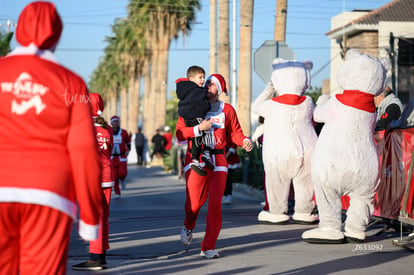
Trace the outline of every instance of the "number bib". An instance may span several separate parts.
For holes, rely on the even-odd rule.
[[[212,123],[212,128],[220,129],[224,129],[225,127],[225,114],[222,112],[219,113],[219,114],[212,116],[206,116],[206,119],[210,119]]]
[[[113,136],[113,142],[116,144],[121,144],[122,142],[122,136],[120,136],[116,135],[118,136]]]

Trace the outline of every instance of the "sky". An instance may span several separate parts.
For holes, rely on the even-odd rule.
[[[60,63],[78,74],[87,82],[104,54],[104,49],[107,45],[105,38],[113,34],[111,27],[116,18],[121,18],[127,15],[126,8],[129,0],[58,0],[54,2],[64,22],[64,27],[61,39],[56,50],[56,55]],[[310,59],[314,65],[311,72],[312,78],[311,86],[321,86],[323,80],[329,78],[330,70],[330,39],[325,35],[331,28],[331,18],[345,11],[351,11],[355,9],[377,9],[392,0],[288,0],[288,7],[286,33],[286,44],[294,51],[294,59],[301,61]],[[171,43],[168,70],[168,91],[175,91],[175,79],[185,76],[187,68],[192,65],[201,65],[209,74],[209,12],[210,0],[201,0],[201,10],[197,11],[196,20],[189,35],[185,37],[181,36]],[[276,9],[276,0],[254,0],[253,36],[253,53],[267,40],[273,40]],[[20,13],[25,6],[32,1],[18,0],[0,0],[0,28],[3,32],[7,31],[7,21],[12,22],[12,31]],[[252,101],[264,89],[265,83],[253,70],[252,81]],[[239,18],[236,14],[236,48],[238,49],[239,32],[238,31]],[[232,12],[233,0],[230,0],[230,21],[233,17]],[[230,22],[230,40],[233,35],[232,22]],[[238,13],[240,0],[236,0],[236,13]],[[17,46],[17,42],[13,39],[12,48]]]

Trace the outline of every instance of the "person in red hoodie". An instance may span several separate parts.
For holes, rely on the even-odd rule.
[[[110,119],[113,131],[113,135],[114,145],[112,151],[112,160],[114,175],[114,184],[115,198],[120,198],[121,194],[120,189],[120,182],[122,189],[125,189],[126,185],[125,179],[127,175],[127,158],[129,153],[131,149],[131,139],[127,131],[120,127],[120,119],[118,116],[114,116]]]
[[[211,110],[206,114],[206,119],[196,126],[190,127],[186,126],[184,118],[179,117],[176,126],[176,136],[179,141],[188,140],[190,148],[192,144],[192,138],[202,135],[202,131],[209,131],[213,141],[209,144],[212,154],[212,159],[214,163],[214,170],[208,170],[205,176],[200,175],[189,167],[192,162],[191,150],[187,151],[185,162],[186,194],[184,225],[180,233],[181,242],[185,245],[190,245],[192,241],[192,232],[196,225],[196,222],[201,208],[208,198],[208,205],[205,236],[201,244],[201,251],[200,255],[209,259],[218,258],[219,254],[215,249],[215,245],[220,232],[222,224],[221,203],[226,183],[228,167],[228,162],[224,153],[228,139],[238,146],[242,146],[246,151],[250,151],[253,147],[249,138],[244,136],[235,111],[231,105],[218,100],[219,95],[223,92],[226,92],[226,83],[223,76],[219,74],[212,74],[207,78],[206,85],[208,89],[207,97],[211,105]]]
[[[99,218],[100,228],[97,240],[90,241],[89,248],[89,260],[73,266],[71,267],[76,270],[100,270],[107,267],[106,256],[106,252],[109,248],[109,213],[111,194],[112,188],[114,184],[113,175],[113,170],[111,158],[111,154],[113,146],[113,134],[112,129],[101,115],[102,115],[104,108],[103,98],[98,93],[90,93],[89,97],[92,108],[92,111],[97,140],[99,148],[102,169],[101,184],[102,204],[99,210],[100,214],[100,220]]]
[[[61,19],[54,5],[48,2],[32,2],[25,7],[19,17],[16,32],[16,40],[21,46],[12,51],[9,55],[0,59],[0,124],[5,130],[0,132],[0,274],[66,274],[69,241],[73,221],[79,216],[78,228],[80,236],[88,241],[97,239],[99,226],[99,210],[102,203],[100,188],[101,167],[95,131],[93,125],[87,87],[80,77],[58,63],[53,52],[58,42],[63,26]]]
[[[164,129],[164,133],[163,135],[166,141],[165,148],[165,149],[167,152],[171,150],[172,148],[172,133],[170,132],[170,128],[169,126],[165,126]]]

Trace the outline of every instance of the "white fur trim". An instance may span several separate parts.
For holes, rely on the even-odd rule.
[[[99,224],[97,225],[91,225],[87,224],[81,220],[79,222],[79,234],[82,239],[86,241],[92,241],[97,239],[98,237]]]
[[[214,172],[228,172],[228,168],[224,166],[217,166],[214,168]],[[190,164],[189,164],[184,167],[184,173],[186,173],[190,168],[191,170]],[[201,163],[201,166],[203,167],[206,165],[203,163]]]
[[[110,182],[101,182],[101,186],[102,188],[106,188],[113,187],[114,186],[114,182],[112,181]]]
[[[222,93],[223,88],[222,87],[220,83],[220,82],[216,77],[212,76],[211,79],[216,85],[218,89],[218,95],[221,95]]]
[[[228,169],[237,169],[241,167],[241,163],[235,163],[237,164],[233,164],[229,165],[231,164],[228,165]]]
[[[202,135],[202,131],[200,131],[198,125],[197,125],[193,127],[193,132],[195,137],[198,137]]]
[[[214,172],[228,172],[228,168],[224,166],[216,166],[214,170]]]
[[[16,47],[13,51],[8,54],[8,56],[21,55],[35,55],[41,58],[49,61],[54,63],[58,63],[58,61],[56,57],[52,51],[48,50],[41,50],[36,47],[32,42],[29,46],[25,47]]]
[[[25,188],[7,187],[0,187],[0,202],[14,202],[30,204],[34,204],[46,206],[56,209],[70,216],[74,220],[76,220],[77,214],[77,206],[75,203],[68,199],[50,191],[45,190]]]

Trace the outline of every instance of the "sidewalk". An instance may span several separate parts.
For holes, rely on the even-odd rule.
[[[223,227],[216,246],[221,256],[219,259],[209,260],[199,256],[201,243],[205,227],[206,205],[202,208],[194,234],[193,242],[188,248],[180,243],[179,236],[184,217],[185,183],[174,175],[166,174],[161,167],[139,168],[130,164],[127,189],[122,191],[122,199],[112,199],[110,219],[110,249],[107,257],[108,269],[96,272],[73,271],[71,265],[87,260],[88,245],[79,238],[74,224],[69,251],[68,274],[243,274],[396,274],[411,274],[414,267],[414,253],[392,245],[392,239],[399,238],[400,233],[394,230],[381,231],[385,225],[379,224],[369,229],[367,233],[368,237],[364,244],[318,245],[305,243],[301,239],[302,232],[317,225],[308,226],[292,224],[284,225],[262,225],[257,222],[257,215],[261,209],[260,203],[263,199],[260,191],[250,190],[243,185],[234,185],[232,205],[223,205]]]

